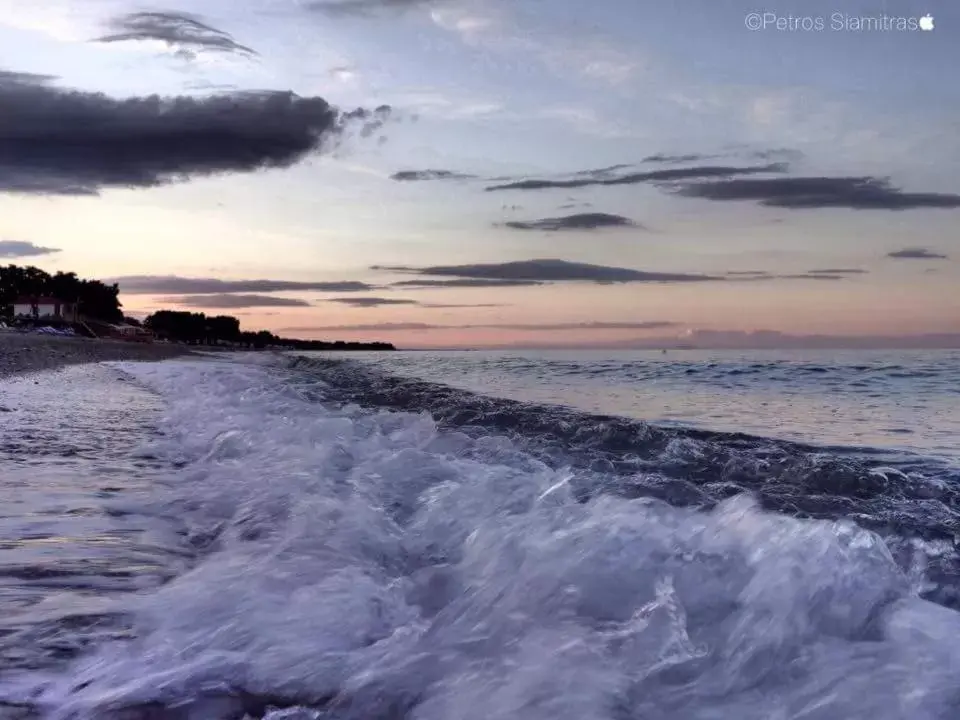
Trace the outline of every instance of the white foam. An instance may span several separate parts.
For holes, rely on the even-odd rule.
[[[151,702],[178,704],[203,695],[242,691],[329,709],[334,718],[404,717],[416,720],[584,720],[588,718],[921,719],[947,717],[960,679],[960,615],[917,599],[880,538],[849,523],[803,521],[763,513],[747,498],[734,498],[708,514],[673,508],[655,501],[601,497],[582,505],[571,498],[565,475],[511,449],[505,440],[440,434],[428,416],[324,408],[321,385],[290,381],[271,369],[233,363],[185,361],[120,366],[170,402],[161,437],[146,452],[184,464],[157,493],[157,504],[179,513],[195,538],[208,540],[208,552],[194,568],[161,588],[130,598],[137,640],[105,646],[44,687],[40,702],[52,718],[94,718],[113,708]]]

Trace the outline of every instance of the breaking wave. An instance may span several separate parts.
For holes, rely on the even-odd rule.
[[[253,364],[195,361],[115,366],[168,402],[160,433],[139,451],[170,469],[154,493],[156,509],[182,523],[182,543],[195,554],[190,568],[160,587],[118,598],[114,610],[129,617],[129,637],[101,645],[55,672],[23,672],[0,681],[5,700],[48,718],[290,718],[450,720],[716,719],[953,719],[960,710],[960,615],[951,608],[955,482],[946,469],[917,463],[885,468],[873,460],[756,438],[654,428],[634,422],[492,400],[424,383],[362,373],[352,365],[296,359],[286,371]]]

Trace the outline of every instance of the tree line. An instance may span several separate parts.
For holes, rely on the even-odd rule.
[[[161,338],[196,345],[233,345],[255,349],[270,347],[279,347],[302,350],[354,350],[358,349],[373,350],[395,350],[392,344],[380,342],[365,343],[337,341],[333,342],[294,339],[279,337],[268,331],[264,330],[254,332],[241,330],[239,320],[231,315],[208,316],[203,313],[180,311],[162,310],[149,315],[142,324]]]
[[[226,315],[210,316],[196,312],[160,310],[147,317],[142,324],[159,338],[194,345],[228,345],[256,349],[279,347],[302,350],[394,350],[391,343],[375,342],[371,343],[318,341],[283,338],[265,330],[243,331],[238,318]],[[96,280],[81,280],[74,272],[50,274],[37,267],[0,266],[0,312],[8,317],[12,316],[13,305],[19,297],[54,297],[65,302],[77,302],[79,314],[87,318],[109,323],[125,322],[136,325],[141,323],[124,315],[119,297],[120,287],[116,284],[108,285]]]
[[[114,323],[123,321],[123,315],[119,298],[119,288],[117,284],[108,285],[96,280],[81,279],[73,272],[58,272],[52,275],[35,267],[23,267],[12,265],[0,266],[0,308],[4,309],[4,314],[9,315],[16,300],[22,296],[33,297],[46,296],[55,297],[65,302],[74,302],[78,304],[78,312],[83,315]]]

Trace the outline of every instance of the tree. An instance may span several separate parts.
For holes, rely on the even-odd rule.
[[[120,322],[123,316],[119,299],[119,289],[116,284],[108,286],[98,280],[81,280],[72,272],[67,273],[59,272],[52,276],[44,271],[32,266],[24,267],[9,265],[0,269],[0,309],[7,313],[18,297],[23,296],[31,297],[48,296],[55,297],[65,302],[77,302],[79,313],[93,319],[109,322]]]

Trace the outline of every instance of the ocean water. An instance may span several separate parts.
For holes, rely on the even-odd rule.
[[[958,498],[956,354],[861,356],[859,360],[600,356],[409,354],[374,357],[244,356],[91,366],[0,382],[0,534],[0,718],[323,718],[332,720],[649,719],[712,720],[945,719],[960,715],[960,568],[956,550]]]
[[[829,445],[910,451],[960,459],[960,351],[718,351],[672,350],[666,353],[658,351],[494,351],[364,354],[362,362],[389,374],[430,380],[489,395],[542,404],[563,405],[591,413],[633,418],[665,426],[700,428]]]

